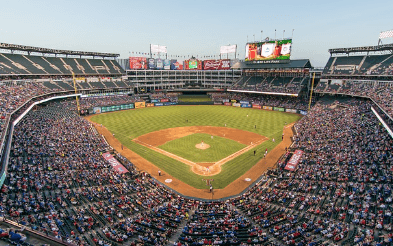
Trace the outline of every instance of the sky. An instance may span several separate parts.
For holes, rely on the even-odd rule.
[[[244,60],[246,42],[263,39],[267,37],[288,38],[293,36],[292,59],[309,59],[314,67],[324,67],[329,57],[328,49],[361,46],[378,45],[379,32],[393,29],[393,1],[348,1],[300,1],[242,1],[202,0],[162,1],[150,0],[144,1],[122,0],[103,1],[99,0],[60,0],[56,1],[42,0],[14,0],[12,1],[2,1],[0,19],[0,42],[48,48],[100,52],[120,53],[120,58],[127,58],[134,52],[149,52],[150,43],[167,46],[168,55],[196,56],[219,55],[220,45],[237,44],[239,57]],[[382,41],[386,43],[393,43],[392,38]]]

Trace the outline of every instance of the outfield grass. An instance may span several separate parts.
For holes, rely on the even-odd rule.
[[[221,137],[215,136],[211,139],[211,135],[204,133],[196,133],[181,138],[170,141],[158,147],[164,150],[194,162],[216,162],[246,147],[245,145],[233,140]],[[202,140],[204,143],[210,145],[210,148],[202,150],[195,147],[195,145],[201,143]]]
[[[181,102],[206,102],[211,101],[211,98],[209,96],[205,95],[181,95],[178,97],[178,101]]]
[[[110,130],[122,144],[156,165],[161,169],[182,181],[197,188],[206,188],[206,183],[201,180],[205,177],[193,173],[188,165],[156,152],[138,144],[132,141],[132,139],[150,132],[168,128],[190,126],[224,126],[254,132],[270,139],[275,138],[276,142],[266,141],[257,147],[232,160],[223,165],[221,173],[211,177],[214,181],[214,188],[223,188],[246,172],[261,159],[266,148],[270,151],[272,149],[281,142],[281,136],[284,125],[301,119],[299,115],[280,112],[246,108],[240,108],[224,106],[169,106],[167,107],[157,107],[120,111],[107,114],[97,115],[92,117],[92,121],[102,124]],[[257,150],[257,156],[252,155],[254,149]]]

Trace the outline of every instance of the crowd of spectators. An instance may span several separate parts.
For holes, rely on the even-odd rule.
[[[20,106],[31,98],[40,95],[52,92],[53,91],[44,86],[40,83],[34,82],[27,82],[29,83],[17,84],[12,83],[2,84],[0,82],[0,137],[3,130],[4,130],[4,126],[10,113],[11,113]]]
[[[367,97],[372,99],[389,115],[393,118],[393,89],[390,84],[392,83],[372,81],[365,82],[361,81],[347,81],[342,84],[333,84],[329,85],[324,82],[320,82],[320,84],[316,87],[315,92],[322,93],[339,94],[343,94],[347,95]]]
[[[125,104],[133,103],[141,100],[139,96],[119,95],[115,95],[111,96],[93,97],[82,97],[80,100],[80,106],[81,110],[86,110],[90,108],[92,108],[96,106],[107,106]]]
[[[276,169],[270,171],[251,189],[239,197],[217,202],[202,202],[177,195],[158,183],[147,174],[138,172],[129,160],[119,154],[115,156],[130,172],[120,175],[102,157],[102,153],[112,150],[106,142],[87,121],[68,109],[63,103],[55,102],[36,110],[29,112],[15,128],[6,181],[1,188],[0,199],[0,214],[30,228],[78,245],[142,245],[146,244],[163,245],[237,245],[257,244],[270,245],[388,245],[392,244],[392,203],[393,140],[370,110],[370,101],[355,99],[332,101],[321,99],[295,126],[297,134],[285,161],[279,163]],[[230,99],[243,100],[264,105],[301,109],[307,105],[302,99],[271,96],[255,96],[238,93],[226,94],[221,93],[213,96],[219,100]],[[304,154],[296,170],[292,173],[284,168],[294,149],[304,150]],[[93,104],[105,102],[108,98],[95,98]],[[45,89],[35,89],[36,93],[46,93]],[[16,236],[6,231],[4,237]]]
[[[251,91],[270,92],[283,93],[294,94],[298,94],[307,83],[309,78],[306,76],[304,77],[283,78],[277,77],[278,78],[270,77],[265,78],[261,77],[252,77],[249,81],[253,81],[251,83],[246,82],[241,84],[236,84],[230,89],[239,90],[247,90]],[[254,82],[255,78],[260,78],[260,81]],[[285,82],[278,82],[285,79]]]

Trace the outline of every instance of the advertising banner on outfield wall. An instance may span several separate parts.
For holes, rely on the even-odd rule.
[[[243,104],[249,104],[249,101],[245,101],[241,100],[240,103]]]
[[[154,103],[146,103],[146,107],[154,107],[155,106]]]
[[[286,165],[284,169],[291,171],[295,171],[296,168],[304,152],[301,150],[296,150]]]
[[[171,106],[173,104],[170,102],[164,102],[163,105],[166,106]]]
[[[160,102],[160,100],[158,99],[151,99],[152,104],[153,103]]]
[[[307,115],[307,111],[301,110],[299,110],[299,113],[303,115]]]
[[[94,114],[100,114],[101,112],[101,107],[94,107],[93,110]]]
[[[168,102],[170,100],[168,98],[164,98],[159,101],[161,102]]]
[[[108,152],[104,153],[101,155],[103,156],[105,160],[107,160],[116,171],[121,174],[129,172],[124,166],[120,163]]]
[[[229,99],[223,99],[222,101],[223,103],[228,102],[229,102]]]
[[[278,111],[283,112],[285,111],[285,109],[280,107],[274,107],[274,109],[273,107],[274,111]]]
[[[230,102],[224,102],[224,105],[227,106],[231,106],[233,104]]]
[[[214,105],[222,105],[222,102],[214,102]]]
[[[242,103],[241,106],[243,108],[250,108],[253,106],[250,104]]]
[[[235,107],[240,107],[242,105],[239,103],[232,103],[232,106]]]
[[[156,103],[154,104],[157,108],[159,106],[163,106],[163,103]]]
[[[291,113],[297,113],[297,110],[295,109],[287,109],[284,111]]]
[[[253,104],[252,107],[253,108],[261,109],[262,108],[261,105],[255,104]]]
[[[135,102],[135,108],[138,108],[136,109],[140,108],[144,108],[145,106],[145,102]]]
[[[263,106],[263,109],[269,110],[273,110],[273,107],[269,106]]]

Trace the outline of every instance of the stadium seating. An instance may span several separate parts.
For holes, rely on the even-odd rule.
[[[232,86],[232,89],[236,90],[248,90],[253,91],[272,92],[285,93],[298,94],[303,88],[306,85],[309,78],[308,76],[302,77],[277,77],[279,76],[272,77],[266,76],[268,77],[258,76],[243,76],[239,81]]]
[[[303,119],[296,124],[297,135],[293,146],[278,164],[277,168],[266,173],[259,182],[243,195],[223,201],[203,202],[178,196],[159,184],[148,175],[136,171],[131,162],[120,155],[115,156],[130,172],[122,175],[115,172],[100,155],[110,148],[87,121],[67,109],[74,107],[72,102],[55,102],[27,114],[16,127],[13,142],[7,178],[0,194],[1,210],[10,218],[24,225],[79,245],[127,244],[184,245],[200,244],[263,245],[307,245],[348,244],[371,241],[380,242],[391,238],[392,222],[391,212],[392,207],[391,188],[392,176],[389,171],[393,166],[393,143],[370,110],[370,101],[326,97],[319,100]],[[217,100],[228,98],[290,108],[306,107],[307,103],[299,98],[222,93],[213,96]],[[45,83],[13,87],[4,85],[0,88],[9,94],[5,98],[12,98],[15,92],[30,91],[27,97],[40,93],[48,92],[53,84]],[[137,100],[141,99],[124,96],[82,99],[80,104],[89,106],[123,102],[128,99]],[[295,173],[285,170],[285,166],[296,148],[305,152]],[[151,98],[162,98],[166,94],[158,93]],[[350,83],[345,85],[345,91],[354,85]],[[378,87],[383,94],[386,88]]]
[[[352,75],[393,75],[392,68],[393,70],[393,55],[367,55],[365,56],[344,56],[330,57],[324,69],[323,73],[327,75],[343,75],[347,76]]]
[[[120,75],[125,72],[115,60],[91,59],[70,58],[58,57],[32,56],[15,54],[0,53],[0,74],[37,75],[71,75],[73,71],[77,75]]]

